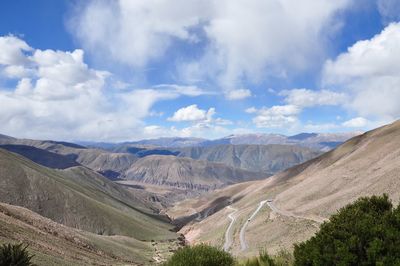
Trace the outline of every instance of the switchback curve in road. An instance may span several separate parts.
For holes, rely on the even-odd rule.
[[[268,200],[265,200],[260,202],[257,208],[244,224],[241,229],[240,232],[240,238],[241,250],[243,251],[247,249],[248,247],[248,246],[245,240],[245,234],[246,228],[251,220],[254,218]]]
[[[238,210],[230,206],[229,206],[226,208],[234,211],[227,216],[231,221],[225,233],[225,242],[223,248],[226,252],[227,251],[229,250],[231,246],[233,241],[232,242],[231,232],[230,232],[234,223],[236,219],[236,217],[234,216]]]

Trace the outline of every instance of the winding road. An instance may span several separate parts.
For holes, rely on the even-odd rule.
[[[251,220],[254,218],[264,205],[265,203],[269,202],[269,200],[265,200],[260,202],[257,208],[244,224],[241,229],[240,232],[240,238],[241,250],[243,251],[247,249],[248,247],[248,246],[245,240],[245,234],[246,228]]]
[[[240,233],[240,238],[241,251],[245,251],[249,247],[246,242],[245,235],[246,229],[248,225],[258,213],[262,208],[266,203],[272,211],[277,213],[283,216],[291,217],[301,219],[310,220],[318,223],[322,223],[328,219],[316,216],[310,217],[296,215],[288,211],[278,209],[274,204],[272,199],[268,199],[260,202],[256,210],[252,214],[245,222],[241,228]],[[228,251],[233,243],[231,231],[234,223],[236,220],[235,214],[239,211],[231,206],[226,207],[232,211],[234,211],[227,216],[231,221],[225,233],[225,242],[223,247],[225,251]]]
[[[234,223],[236,219],[236,218],[234,215],[238,210],[230,206],[228,206],[227,209],[229,209],[233,211],[233,212],[228,215],[228,217],[231,221],[225,233],[225,242],[223,248],[226,252],[227,251],[229,250],[231,246],[233,241],[232,242],[231,232],[230,232]]]

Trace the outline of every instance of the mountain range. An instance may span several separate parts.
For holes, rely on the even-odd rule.
[[[150,139],[131,142],[118,143],[114,144],[110,143],[84,143],[90,146],[114,149],[117,147],[126,146],[150,146],[174,148],[183,147],[197,147],[212,146],[226,144],[232,144],[236,145],[241,144],[266,145],[271,144],[281,144],[302,146],[314,149],[318,149],[323,151],[327,151],[337,146],[350,138],[363,133],[361,132],[347,132],[345,133],[302,133],[291,136],[287,136],[279,134],[268,134],[264,133],[250,134],[243,134],[231,135],[218,139],[210,140],[199,138],[181,138],[177,137],[167,138]]]
[[[0,147],[24,156],[37,163],[51,168],[62,169],[74,166],[84,166],[99,173],[112,180],[119,179],[134,180],[149,184],[158,184],[204,190],[219,188],[230,184],[264,178],[292,166],[306,161],[319,155],[321,152],[309,148],[290,145],[218,145],[203,147],[185,147],[181,148],[129,146],[117,146],[112,149],[90,148],[72,143],[22,139],[3,136],[0,140]]]

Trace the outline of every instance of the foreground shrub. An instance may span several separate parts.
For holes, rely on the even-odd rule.
[[[325,222],[318,233],[309,240],[298,245],[294,248],[295,265],[400,265],[400,207],[394,209],[386,194],[380,197],[374,196],[367,198],[361,198],[354,203],[343,208],[336,214],[331,217],[329,222]]]
[[[164,265],[167,266],[228,266],[234,266],[234,260],[232,256],[228,253],[222,250],[206,245],[202,244],[200,245],[192,246],[188,246],[181,249],[176,252]]]
[[[239,265],[248,266],[276,266],[275,262],[274,262],[273,258],[270,257],[267,252],[261,252],[259,256],[255,258],[249,259],[247,261]]]
[[[288,266],[293,265],[294,261],[294,259],[293,254],[289,252],[286,250],[281,250],[275,255],[271,256],[266,252],[265,251],[261,252],[259,256],[254,258],[248,259],[244,262],[243,262],[236,264],[239,266]]]
[[[294,258],[292,253],[286,250],[281,249],[277,254],[273,256],[274,264],[274,265],[279,266],[289,266],[294,264]]]
[[[5,244],[1,246],[0,247],[0,265],[3,266],[30,266],[34,264],[30,262],[33,256],[29,255],[28,251],[26,250],[28,246],[23,246],[22,244],[18,244],[14,245],[10,244]]]

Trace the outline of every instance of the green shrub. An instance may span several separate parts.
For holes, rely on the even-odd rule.
[[[228,266],[234,266],[234,260],[232,256],[228,253],[222,250],[206,245],[202,244],[200,245],[192,246],[188,246],[181,249],[176,252],[164,265],[167,266]]]
[[[275,255],[271,256],[266,252],[265,251],[261,252],[260,253],[259,257],[256,257],[248,259],[244,262],[239,263],[236,265],[241,266],[288,266],[293,265],[294,261],[294,259],[293,254],[286,250],[281,250]]]
[[[293,265],[294,263],[294,258],[292,253],[286,250],[281,249],[275,256],[274,254],[273,259],[276,266],[284,266]]]
[[[394,209],[386,194],[380,197],[376,196],[361,198],[354,203],[343,208],[336,214],[331,217],[329,221],[322,224],[319,232],[309,240],[295,246],[294,253],[295,261],[295,265],[394,265],[400,265],[400,207]]]
[[[33,256],[29,254],[27,250],[27,246],[23,246],[23,244],[18,244],[14,245],[10,244],[5,244],[1,246],[0,247],[0,265],[3,266],[30,266],[34,264],[30,262]]]
[[[265,252],[260,252],[260,253],[259,257],[248,259],[247,261],[239,265],[248,266],[276,266],[276,265],[273,259],[269,256],[267,252],[263,251]]]

